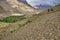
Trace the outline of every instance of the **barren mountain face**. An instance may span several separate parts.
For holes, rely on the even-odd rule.
[[[0,13],[1,15],[0,16],[5,16],[3,17],[8,16],[14,14],[23,14],[29,16],[29,15],[36,14],[38,11],[31,7],[27,5],[22,3],[23,2],[19,2],[16,0],[0,0]]]
[[[18,1],[19,0],[7,0],[7,2],[12,6],[10,7],[14,8],[22,13],[26,13],[24,14],[29,13],[27,14],[32,13],[37,13],[37,10],[36,10],[31,7],[30,7],[27,5],[23,3]]]
[[[11,8],[10,5],[5,1],[7,0],[0,0],[0,18],[3,17],[10,15],[13,13],[14,13],[12,6]]]

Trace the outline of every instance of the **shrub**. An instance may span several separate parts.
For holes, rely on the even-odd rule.
[[[7,18],[0,19],[0,22],[5,22],[10,23],[15,22],[26,18],[23,16],[11,16],[9,17],[5,17]]]

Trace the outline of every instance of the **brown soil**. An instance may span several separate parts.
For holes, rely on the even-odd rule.
[[[0,31],[0,34],[3,34],[1,35],[0,36],[2,37],[0,39],[3,40],[60,40],[60,8],[59,11],[49,12],[48,13],[44,11],[43,13],[42,11],[43,14],[36,15],[32,18],[35,19],[30,23],[29,23],[17,31],[13,33],[10,33],[4,30],[8,29],[7,28],[3,28],[4,31],[2,33]],[[8,28],[12,27],[12,25],[15,26],[17,26],[15,24],[13,25],[13,24],[9,26]],[[18,23],[19,23],[19,22],[18,21]]]

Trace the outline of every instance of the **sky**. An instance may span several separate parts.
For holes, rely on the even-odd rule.
[[[19,0],[24,3],[26,2],[31,6],[37,9],[43,9],[47,8],[60,4],[60,0]]]
[[[60,4],[60,0],[26,0],[28,4],[30,4],[31,6],[40,5],[38,4],[47,5],[54,6],[58,4]]]

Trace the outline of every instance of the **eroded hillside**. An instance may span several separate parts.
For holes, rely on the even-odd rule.
[[[23,2],[19,2],[16,0],[0,0],[0,18],[13,15],[16,14],[16,15],[19,14],[23,14],[27,16],[31,15],[30,16],[33,14],[36,14],[38,11],[31,7],[27,5],[22,3]]]
[[[60,5],[58,5],[52,8],[49,8],[49,10],[46,10],[42,12],[39,14],[37,14],[33,15],[33,17],[26,19],[25,19],[21,21],[19,21],[15,23],[10,24],[6,27],[0,29],[1,30],[0,33],[0,39],[3,40],[60,40],[60,8],[59,10],[60,6]],[[52,9],[54,10],[51,10]],[[29,20],[28,21],[28,19],[29,19]],[[23,25],[22,26],[22,24],[23,24]],[[18,28],[18,26],[19,26],[19,27]],[[21,27],[23,28],[20,28]]]
[[[38,13],[38,10],[36,10],[33,8],[29,6],[28,5],[18,1],[19,0],[7,0],[7,1],[11,6],[13,8],[17,10],[21,13],[28,15],[30,14],[34,14]]]

